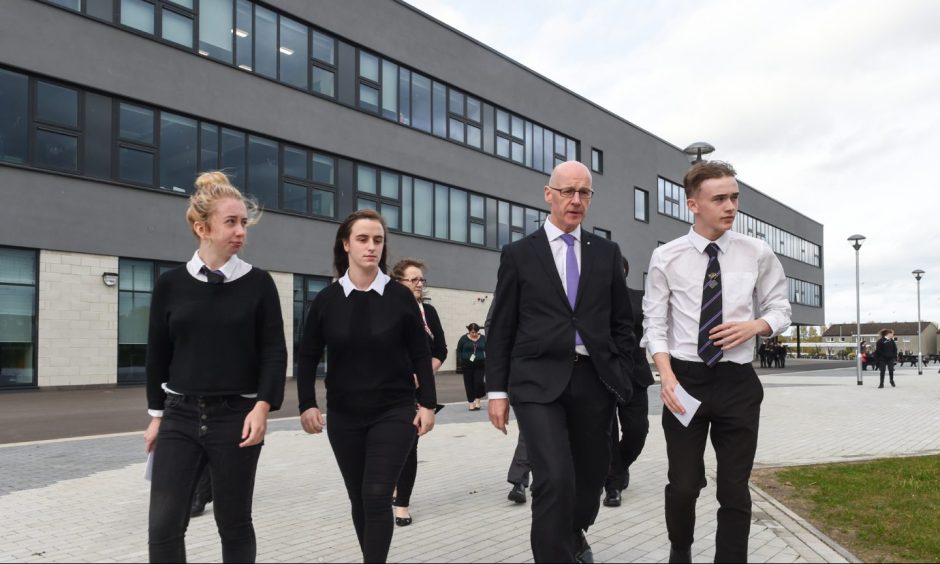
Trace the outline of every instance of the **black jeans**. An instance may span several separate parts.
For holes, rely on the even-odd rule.
[[[328,437],[345,483],[351,506],[352,518],[365,563],[386,562],[394,526],[391,504],[393,492],[407,457],[416,439],[416,430],[413,423],[416,414],[415,405],[387,409],[377,413],[353,413],[330,410],[327,423]]]
[[[696,500],[706,483],[703,457],[709,430],[717,461],[717,497],[720,507],[717,513],[715,562],[746,562],[751,516],[751,499],[748,483],[757,446],[760,407],[763,397],[763,388],[752,366],[721,362],[709,369],[704,363],[688,362],[672,359],[672,366],[679,382],[688,393],[703,402],[687,428],[664,406],[662,420],[667,445],[668,469],[668,484],[665,489],[665,507],[668,535],[672,544],[680,548],[691,547],[693,540]]]
[[[605,488],[621,490],[625,489],[627,485],[627,471],[643,450],[649,430],[649,409],[647,388],[642,386],[634,385],[632,399],[625,405],[617,405],[617,417],[612,418],[611,437],[611,462]],[[620,424],[618,429],[618,419]]]
[[[886,368],[889,372],[890,378],[890,382],[893,383],[894,381],[894,376],[895,360],[879,360],[880,378],[880,385],[883,386],[885,374]]]
[[[395,496],[393,500],[393,506],[398,507],[410,507],[410,498],[412,494],[416,480],[417,470],[417,455],[418,437],[416,437],[412,449],[411,449],[400,474],[396,487]]]
[[[463,365],[463,377],[466,396],[468,402],[472,402],[477,399],[485,397],[485,385],[484,381],[485,369],[485,363],[481,361],[476,362],[465,362]]]
[[[595,521],[600,505],[600,496],[610,464],[610,441],[611,419],[614,415],[614,397],[602,384],[590,360],[583,359],[575,363],[568,386],[558,399],[548,404],[526,403],[513,404],[518,424],[523,433],[533,476],[532,489],[532,522],[530,539],[535,562],[574,562],[578,531],[586,531]]]
[[[149,517],[149,562],[185,562],[185,534],[189,521],[191,501],[202,471],[208,464],[213,488],[213,510],[222,543],[223,562],[254,562],[256,557],[256,543],[252,520],[252,500],[257,465],[262,445],[244,448],[239,447],[244,420],[255,404],[255,400],[235,396],[199,398],[170,395],[167,400],[154,451]]]

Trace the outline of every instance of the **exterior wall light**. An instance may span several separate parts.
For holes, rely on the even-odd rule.
[[[705,142],[696,142],[683,149],[683,151],[689,159],[690,163],[694,164],[694,163],[705,160],[705,156],[715,151],[715,147],[710,144]]]
[[[104,272],[101,277],[103,284],[108,287],[114,287],[118,283],[119,275],[118,273],[108,272]]]

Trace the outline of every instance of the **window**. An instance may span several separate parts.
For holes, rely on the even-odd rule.
[[[307,314],[315,297],[331,283],[331,279],[327,277],[313,276],[294,274],[293,310],[293,372],[295,379],[298,375],[299,361],[299,351],[302,340]],[[325,353],[317,370],[318,375],[325,374],[326,353]]]
[[[285,83],[306,90],[308,86],[308,31],[305,25],[285,17],[280,16],[280,45],[278,50],[280,61],[280,80]]]
[[[197,173],[197,124],[196,120],[172,114],[168,112],[161,112],[159,170],[160,168],[160,188],[180,193],[192,193],[194,181]]]
[[[80,121],[80,96],[77,90],[41,80],[36,80],[36,109],[34,113],[35,129],[35,161],[37,165],[46,168],[77,172],[79,159]]]
[[[567,160],[577,160],[577,142],[502,109],[497,108],[495,112],[496,140],[496,155],[531,168],[547,173],[551,172],[556,165]]]
[[[787,277],[788,289],[788,298],[791,303],[813,307],[822,307],[821,286],[816,284],[793,278]]]
[[[359,106],[360,108],[373,113],[379,113],[379,101],[381,85],[380,80],[380,65],[378,57],[365,51],[359,51]]]
[[[278,143],[272,140],[256,136],[250,135],[248,139],[248,163],[247,186],[243,186],[249,194],[255,196],[264,208],[275,209],[279,207],[277,195],[278,177]]]
[[[277,37],[278,30],[276,13],[257,4],[253,7],[255,12],[254,23],[254,72],[263,76],[273,79],[277,79],[278,54],[279,56]]]
[[[37,252],[33,250],[0,247],[0,389],[21,386],[35,386],[37,382],[35,367],[36,361],[37,285]]]
[[[155,132],[155,112],[150,109],[122,102],[118,106],[117,165],[117,179],[123,181],[149,187],[154,185],[154,173],[156,161]]]
[[[29,116],[28,111],[28,76],[0,69],[0,161],[24,164],[27,160],[27,140]]]
[[[312,81],[311,88],[313,92],[332,98],[335,94],[335,83],[337,71],[335,56],[335,39],[327,34],[314,30],[312,34],[313,49],[312,54]]]
[[[447,107],[449,139],[468,145],[478,149],[482,148],[482,103],[477,99],[452,88],[449,91]],[[435,82],[435,89],[439,86],[442,93],[439,100],[435,97],[435,106],[443,103],[443,93],[445,87]]]
[[[356,170],[356,178],[357,196],[356,205],[357,209],[369,208],[377,211],[385,218],[388,229],[402,230],[401,215],[401,205],[402,207],[400,184],[401,180],[398,174],[384,170],[379,170],[369,166],[357,165]]]
[[[134,384],[146,382],[145,362],[151,300],[154,285],[157,278],[165,272],[178,265],[171,263],[167,263],[144,260],[119,259],[118,313],[118,357],[117,378],[118,384]]]
[[[649,195],[647,191],[635,187],[634,192],[634,218],[639,221],[649,222]]]
[[[592,147],[591,154],[592,159],[591,164],[591,170],[596,173],[603,174],[603,152]]]
[[[253,5],[249,0],[237,0],[236,7],[236,25],[233,31],[235,36],[235,63],[237,67],[250,72],[253,70],[254,63],[252,47],[252,42],[254,34]]]
[[[335,159],[330,156],[309,151],[305,149],[284,145],[283,150],[283,167],[281,177],[281,209],[299,213],[331,218],[335,217]]]
[[[142,0],[120,0],[120,20],[121,24],[143,32],[149,34],[154,34],[155,28],[155,8],[153,3]]]
[[[661,177],[658,179],[659,197],[659,213],[675,218],[690,224],[693,224],[693,215],[688,208],[686,195],[683,187]]]
[[[199,37],[198,50],[199,54],[229,64],[233,64],[234,8],[233,0],[199,0]]]

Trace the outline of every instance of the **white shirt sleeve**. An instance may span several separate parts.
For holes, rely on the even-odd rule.
[[[504,399],[508,399],[508,393],[506,392],[490,391],[492,392],[488,392],[487,397],[488,400]]]
[[[164,410],[158,410],[148,409],[148,414],[152,417],[163,417]]]
[[[662,352],[669,352],[667,333],[668,329],[668,313],[670,293],[669,284],[664,268],[664,263],[659,252],[654,251],[651,258],[647,276],[647,281],[643,299],[644,333],[640,343],[651,355]]]
[[[788,297],[786,276],[783,268],[778,258],[765,243],[761,249],[759,275],[756,286],[756,293],[759,319],[766,321],[772,330],[771,337],[779,335],[789,327],[791,322],[792,310]]]

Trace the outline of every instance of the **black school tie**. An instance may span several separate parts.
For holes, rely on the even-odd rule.
[[[714,243],[710,243],[706,248],[709,258],[704,281],[698,340],[698,354],[705,362],[707,366],[712,367],[723,357],[723,351],[713,343],[709,337],[709,332],[716,326],[722,323],[722,291],[720,265],[718,259],[719,247]]]
[[[206,276],[208,283],[213,284],[223,284],[225,278],[224,274],[220,271],[216,271],[210,270],[205,266],[201,266],[200,273]]]

